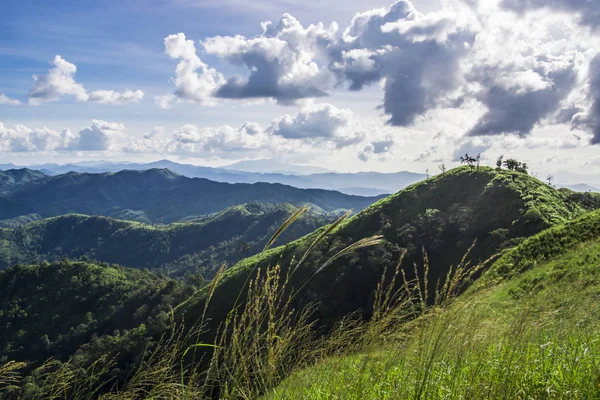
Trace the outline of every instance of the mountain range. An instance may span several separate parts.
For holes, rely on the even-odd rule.
[[[222,264],[231,265],[243,258],[260,252],[279,226],[298,209],[288,204],[277,205],[253,202],[248,204],[233,206],[217,213],[201,217],[192,221],[161,226],[152,226],[137,222],[119,220],[107,217],[72,214],[46,219],[8,229],[0,229],[0,269],[16,264],[27,264],[42,261],[85,258],[136,268],[146,268],[160,271],[168,275],[181,277],[191,274],[201,274],[202,279],[210,279]],[[278,237],[276,244],[284,244],[303,236],[335,220],[335,216],[310,210],[295,221],[293,228]]]
[[[114,173],[85,173],[71,172],[54,176],[43,175],[38,171],[24,169],[3,171],[0,183],[0,205],[0,221],[33,214],[45,218],[72,213],[107,216],[152,223],[167,223],[189,219],[223,210],[228,207],[253,201],[282,204],[287,203],[295,206],[312,205],[315,209],[330,212],[351,209],[358,212],[376,201],[378,197],[363,197],[344,194],[336,191],[317,189],[301,189],[281,184],[263,183],[247,184],[243,183],[233,184],[211,181],[207,179],[186,177],[166,169],[134,170],[124,170]]]
[[[313,188],[339,191],[350,194],[374,196],[393,193],[411,184],[424,179],[426,175],[409,172],[385,173],[372,172],[344,173],[331,172],[317,167],[301,166],[287,163],[275,162],[268,160],[248,161],[237,163],[221,168],[217,168],[176,163],[168,160],[161,160],[154,162],[141,164],[137,163],[86,162],[74,164],[43,164],[28,166],[26,168],[40,171],[48,175],[58,175],[71,172],[90,173],[116,172],[126,170],[168,169],[178,174],[192,178],[203,178],[219,182],[230,183],[278,183],[299,188]],[[0,169],[15,169],[24,167],[17,167],[11,164],[0,164]],[[236,170],[238,168],[246,170]]]
[[[371,318],[380,282],[396,275],[411,283],[421,269],[427,271],[417,308],[433,302],[441,280],[456,271],[491,264],[454,288],[458,296],[471,283],[485,301],[500,301],[499,310],[512,303],[516,309],[526,307],[525,299],[549,287],[554,297],[540,317],[545,321],[562,308],[560,296],[575,296],[583,290],[591,297],[578,311],[584,317],[572,320],[577,326],[593,314],[589,307],[600,285],[596,267],[600,254],[597,239],[600,229],[600,195],[557,189],[523,173],[482,167],[476,170],[462,166],[413,185],[375,203],[351,217],[326,226],[334,217],[314,211],[299,219],[278,238],[280,246],[260,252],[278,223],[299,209],[292,206],[251,203],[183,223],[155,226],[94,216],[68,215],[44,220],[0,231],[0,257],[6,265],[15,261],[35,264],[13,266],[0,271],[0,345],[4,360],[28,361],[22,386],[9,386],[4,392],[23,399],[27,393],[44,393],[47,378],[31,370],[51,357],[90,387],[110,379],[120,388],[129,385],[137,365],[143,365],[143,371],[166,367],[151,356],[156,349],[172,345],[162,339],[181,341],[174,368],[181,371],[190,341],[198,348],[199,357],[224,346],[210,344],[225,322],[241,323],[231,311],[254,298],[241,295],[248,284],[251,289],[258,270],[281,273],[281,283],[294,293],[289,303],[292,311],[312,307],[308,324],[323,336],[341,320],[353,332],[354,321]],[[12,196],[40,187],[60,187],[67,196],[118,198],[127,192],[127,186],[147,179],[156,186],[183,178],[166,170],[109,174],[67,174],[61,177],[48,177],[12,191],[11,187],[29,179],[23,171],[4,186]],[[207,285],[202,281],[172,279],[139,268],[159,268],[162,272],[191,265],[211,265],[207,277],[214,273],[215,261],[230,263],[239,258],[243,259]],[[190,339],[183,333],[171,336],[178,322],[203,321],[202,330]],[[111,186],[118,195],[99,192],[84,185],[91,180],[114,183],[111,179],[126,180],[122,185]],[[390,321],[385,329],[397,329],[402,339],[423,324],[408,325]],[[348,246],[377,234],[380,238],[379,245],[348,251]],[[505,278],[517,280],[506,296],[490,298],[486,293],[498,293]],[[559,266],[548,267],[547,262],[564,253],[571,272]],[[497,313],[490,312],[477,317],[498,328]],[[521,274],[525,271],[544,267],[549,272],[523,279]],[[280,301],[267,296],[265,305],[255,308],[258,314]],[[48,188],[37,195],[51,202],[59,198]],[[82,257],[82,261],[45,261],[63,257]],[[281,346],[285,341],[275,332],[271,339]],[[570,327],[570,320],[560,317],[561,328]],[[90,368],[101,371],[105,361],[109,369],[90,375]],[[136,269],[107,263],[124,263]],[[314,228],[311,234],[292,240]],[[461,341],[458,346],[479,341]],[[296,233],[287,234],[298,223]],[[107,262],[93,262],[89,258],[101,259]],[[437,306],[435,315],[445,311]],[[256,255],[245,258],[243,252]],[[204,368],[200,361],[194,367]]]

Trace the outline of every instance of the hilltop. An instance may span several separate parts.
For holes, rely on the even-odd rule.
[[[171,275],[183,276],[192,273],[199,273],[208,280],[223,262],[230,265],[247,256],[258,253],[277,229],[297,208],[289,204],[277,205],[253,202],[248,204],[233,206],[222,211],[187,222],[158,226],[153,226],[137,222],[118,220],[112,218],[72,214],[38,221],[12,229],[0,229],[0,269],[15,264],[83,257],[130,267],[156,269]],[[333,221],[336,217],[317,211],[311,211],[297,221],[292,229],[278,239],[278,243],[283,244],[307,234],[324,225]]]
[[[0,209],[0,219],[19,217],[18,212],[25,214],[38,214],[44,218],[72,213],[91,215],[126,217],[145,222],[155,222],[168,223],[187,219],[220,211],[227,207],[252,201],[276,203],[288,203],[298,207],[309,203],[328,212],[343,209],[362,210],[379,198],[346,195],[339,192],[317,189],[300,189],[279,184],[258,183],[252,184],[233,184],[221,183],[199,178],[187,178],[166,169],[154,169],[142,171],[126,170],[114,173],[91,174],[71,172],[30,182],[26,185],[17,187],[9,186],[10,194],[5,196],[5,201],[16,205],[7,211]]]
[[[451,265],[457,265],[473,243],[478,242],[468,257],[472,263],[481,262],[502,250],[516,245],[525,238],[579,216],[586,211],[579,194],[566,190],[557,190],[526,174],[483,167],[478,170],[461,167],[410,186],[391,196],[379,201],[343,223],[317,245],[312,253],[297,272],[292,283],[304,282],[334,254],[354,242],[373,235],[383,235],[384,245],[358,251],[334,262],[312,279],[295,301],[297,307],[309,301],[319,301],[322,305],[315,314],[315,319],[325,326],[330,325],[339,317],[358,310],[368,316],[373,293],[384,269],[393,270],[403,251],[408,251],[403,264],[407,266],[406,273],[411,276],[413,263],[423,264],[422,249],[427,253],[431,286],[446,275]],[[267,252],[263,255],[246,259],[226,272],[220,281],[212,301],[224,306],[214,310],[214,320],[220,320],[222,310],[228,310],[251,270],[256,266],[263,267],[278,263],[285,272],[293,261],[299,259],[325,228],[321,228],[313,234]],[[203,307],[206,291],[202,290],[177,309],[185,318],[196,318]]]

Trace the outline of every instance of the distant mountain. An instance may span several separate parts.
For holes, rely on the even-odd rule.
[[[569,185],[557,184],[556,186],[560,188],[567,188],[577,192],[600,192],[600,189],[597,188],[593,186],[584,183],[580,183],[578,184],[573,184]]]
[[[273,234],[297,208],[288,204],[276,205],[254,202],[228,208],[218,213],[188,222],[156,227],[143,224],[104,217],[97,217],[72,214],[48,219],[21,226],[16,229],[0,229],[0,269],[19,263],[25,264],[46,260],[50,261],[84,256],[100,261],[119,264],[127,267],[159,269],[170,275],[183,276],[189,273],[200,273],[208,280],[223,263],[230,265],[245,257],[259,253]],[[285,244],[334,221],[336,217],[311,210],[295,222],[293,227],[278,238],[277,244]]]
[[[232,183],[256,183],[260,182],[285,184],[299,188],[315,188],[333,190],[337,190],[347,194],[355,194],[366,189],[368,193],[394,193],[409,185],[425,179],[426,175],[409,172],[385,173],[370,172],[350,173],[325,172],[302,175],[309,172],[312,167],[298,166],[266,160],[262,160],[239,163],[223,168],[216,168],[177,163],[167,160],[161,160],[154,162],[141,164],[131,163],[95,163],[58,165],[54,164],[42,164],[31,167],[50,175],[64,174],[69,172],[92,173],[117,172],[123,170],[145,170],[157,168],[167,169],[184,176],[194,178],[203,178],[219,182]],[[266,173],[238,171],[229,168],[238,168],[242,169],[245,165],[252,169],[252,163],[259,164],[254,166],[256,170],[262,169],[273,163],[274,170],[282,169],[288,172],[284,173],[271,172]],[[301,167],[295,175],[289,173],[289,168]]]
[[[222,167],[223,169],[248,172],[261,173],[278,173],[292,175],[308,175],[312,174],[332,172],[332,171],[321,167],[301,165],[291,163],[287,163],[269,159],[262,159],[258,160],[254,160],[242,161]]]
[[[317,189],[300,189],[286,185],[265,183],[245,184],[232,184],[216,182],[205,179],[185,177],[166,169],[154,169],[142,171],[125,170],[115,173],[106,173],[96,174],[72,172],[52,177],[47,176],[31,182],[27,185],[14,187],[7,185],[8,194],[1,200],[8,205],[0,209],[0,219],[8,219],[27,214],[38,214],[44,218],[72,213],[109,216],[133,215],[135,220],[168,223],[217,212],[227,207],[254,201],[273,203],[289,203],[295,206],[311,204],[328,212],[343,209],[361,210],[373,203],[378,198],[346,195],[339,192]]]
[[[353,195],[364,196],[376,196],[387,195],[392,194],[380,189],[369,188],[357,187],[352,187],[348,188],[342,188],[338,189],[340,192]]]
[[[4,171],[0,171],[0,195],[5,195],[35,182],[40,181],[48,177],[47,175],[39,171],[23,168],[21,169],[12,169]]]

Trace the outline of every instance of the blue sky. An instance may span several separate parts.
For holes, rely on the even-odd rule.
[[[342,170],[421,171],[445,163],[452,166],[461,152],[479,153],[491,163],[501,153],[526,158],[540,174],[557,170],[557,160],[565,170],[600,172],[600,157],[596,157],[600,131],[600,62],[597,25],[587,16],[599,12],[598,2],[557,0],[550,9],[541,1],[498,0],[388,1],[333,1],[291,1],[191,0],[59,1],[8,0],[0,3],[0,155],[3,161],[20,163],[106,159],[137,161],[167,158],[205,165],[219,165],[252,158],[275,158]],[[274,21],[270,28],[260,27],[263,21]]]

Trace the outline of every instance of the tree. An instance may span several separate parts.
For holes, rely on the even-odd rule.
[[[552,174],[548,174],[546,178],[546,182],[550,187],[554,187],[554,176]]]
[[[523,162],[519,162],[518,160],[514,159],[507,159],[503,161],[503,164],[508,170],[517,172],[526,173],[528,172],[528,168],[527,164]]]
[[[426,169],[426,174],[428,180],[429,177],[429,169]]]
[[[466,155],[460,157],[461,163],[463,164],[467,164],[472,170],[478,162],[477,158],[474,158],[468,155],[468,153],[464,154]]]
[[[446,167],[444,163],[443,163],[439,165],[438,166],[438,167],[441,172],[441,173],[445,173],[446,171]]]
[[[503,162],[503,155],[500,155],[496,161],[496,166],[498,170],[502,168]]]

